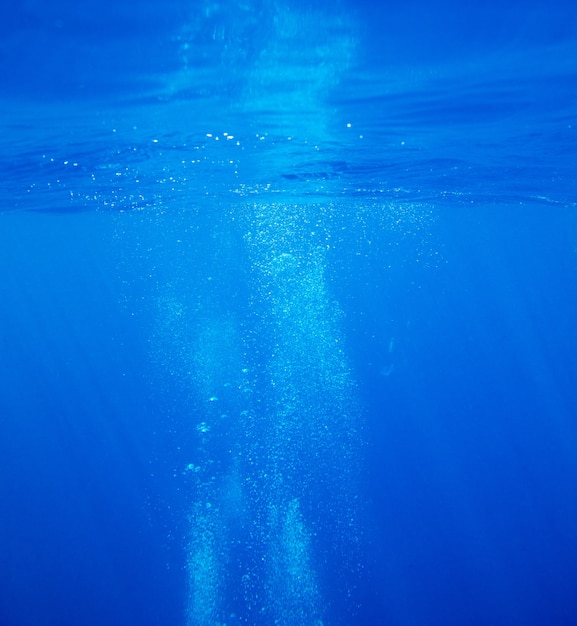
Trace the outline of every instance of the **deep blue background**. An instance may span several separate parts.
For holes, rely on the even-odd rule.
[[[153,302],[159,286],[177,278],[202,297],[195,272],[217,272],[226,287],[242,280],[242,232],[226,232],[228,250],[213,254],[221,219],[244,191],[270,185],[276,202],[333,202],[340,206],[326,278],[344,313],[343,329],[365,420],[360,493],[363,523],[362,573],[350,573],[356,585],[351,602],[328,595],[330,623],[343,623],[407,625],[476,624],[563,625],[576,624],[577,502],[576,310],[577,228],[574,173],[577,106],[577,8],[570,2],[491,3],[366,2],[357,6],[315,4],[316,9],[349,13],[357,42],[355,57],[334,89],[323,95],[329,139],[317,154],[295,134],[294,150],[284,140],[291,122],[238,113],[230,104],[241,97],[243,72],[259,55],[276,9],[271,2],[254,3],[246,32],[223,27],[246,14],[238,3],[225,3],[206,23],[195,19],[214,3],[150,2],[142,3],[28,2],[0,9],[0,70],[2,125],[0,223],[0,622],[9,626],[40,624],[182,624],[186,609],[186,515],[194,494],[183,475],[195,429],[185,414],[186,393],[150,355],[159,311]],[[184,63],[207,68],[209,87],[197,77],[169,91],[166,77],[183,70]],[[232,129],[247,146],[242,155],[206,139],[205,134]],[[248,140],[257,130],[281,138],[264,150]],[[183,59],[182,24],[199,52]],[[204,156],[198,168],[182,165],[195,145]],[[229,304],[240,320],[248,297],[242,293]],[[231,58],[229,42],[245,51]],[[306,13],[307,3],[290,5]]]
[[[395,337],[398,369],[384,380],[367,368],[362,379],[370,400],[373,501],[382,548],[378,553],[379,583],[388,590],[373,623],[384,623],[383,614],[393,623],[570,623],[574,618],[571,584],[575,559],[573,490],[575,475],[574,318],[576,299],[570,294],[574,263],[572,236],[562,236],[563,226],[575,220],[569,211],[557,212],[544,227],[541,208],[492,207],[469,213],[442,210],[434,232],[447,264],[432,274],[416,265],[403,271],[403,281],[382,275],[370,282],[372,297],[364,292],[362,318],[358,321],[362,357],[376,365],[386,348],[375,332],[387,310],[391,335]],[[366,321],[374,336],[365,332]]]

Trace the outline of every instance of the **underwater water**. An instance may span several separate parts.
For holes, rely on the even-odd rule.
[[[575,624],[577,561],[577,294],[577,4],[545,1],[471,4],[278,0],[157,0],[87,3],[29,1],[0,9],[0,173],[0,625],[354,625],[426,626]]]

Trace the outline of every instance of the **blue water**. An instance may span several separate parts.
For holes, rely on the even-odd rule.
[[[255,0],[74,3],[23,2],[0,10],[0,460],[0,625],[253,625],[561,626],[577,624],[577,332],[577,183],[577,5],[558,1],[460,3]]]

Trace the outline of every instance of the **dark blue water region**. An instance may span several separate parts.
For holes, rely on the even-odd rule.
[[[1,10],[3,54],[0,60],[0,73],[5,94],[14,93],[51,98],[94,97],[133,93],[157,85],[161,75],[181,68],[183,60],[180,48],[183,24],[195,35],[196,63],[210,67],[222,59],[222,47],[226,45],[237,50],[238,60],[250,63],[258,56],[263,39],[269,31],[278,6],[259,0],[249,3],[169,0],[161,3],[154,0],[141,1],[137,11],[129,0],[77,4],[68,0],[58,0],[49,4],[39,1],[4,5]],[[480,55],[499,54],[574,41],[577,34],[574,4],[565,0],[498,3],[494,1],[473,5],[446,0],[432,4],[420,0],[383,2],[337,3],[324,1],[313,4],[297,1],[286,3],[292,10],[305,12],[312,7],[319,12],[342,11],[360,24],[359,33],[366,59],[372,65],[406,73],[416,69],[437,67],[456,59],[462,63]],[[223,69],[234,74],[234,64]]]
[[[544,213],[542,208],[493,205],[468,212],[438,206],[425,238],[406,223],[402,234],[384,229],[373,233],[370,253],[359,256],[357,237],[344,240],[329,265],[332,286],[345,314],[345,326],[366,422],[367,462],[359,490],[366,529],[362,574],[352,572],[353,598],[326,597],[327,604],[349,612],[345,623],[435,624],[571,624],[575,618],[572,586],[577,548],[574,531],[577,433],[574,420],[575,332],[573,328],[577,304],[571,288],[576,262],[574,241],[575,219],[570,209]],[[2,348],[2,488],[5,513],[2,518],[2,616],[6,624],[183,623],[186,593],[184,569],[187,509],[195,495],[188,490],[181,474],[190,457],[180,448],[193,437],[190,416],[177,413],[187,402],[169,376],[160,381],[147,349],[154,320],[149,291],[141,280],[151,261],[133,250],[130,265],[123,265],[124,244],[132,245],[147,233],[163,250],[164,259],[179,262],[179,255],[166,248],[177,226],[190,227],[190,214],[121,220],[112,214],[82,214],[73,216],[3,215],[2,265],[14,269],[3,277]],[[245,314],[238,300],[236,314]],[[331,572],[318,571],[328,581]]]
[[[110,246],[111,226],[93,214],[80,221],[73,218],[19,217],[2,222],[1,233],[2,299],[0,377],[3,383],[0,404],[0,488],[4,507],[0,522],[1,565],[0,622],[7,625],[58,624],[177,624],[182,622],[184,587],[181,565],[181,544],[173,542],[183,518],[170,512],[179,506],[171,481],[174,444],[162,404],[150,392],[141,340],[129,313],[120,305],[114,251]]]
[[[440,209],[432,246],[441,251],[444,263],[432,272],[424,267],[408,241],[402,254],[388,249],[371,268],[364,267],[359,308],[354,316],[354,348],[364,365],[361,386],[367,397],[370,443],[369,499],[375,515],[373,540],[378,546],[368,622],[402,624],[522,624],[573,623],[576,614],[571,582],[575,575],[575,486],[577,478],[574,380],[576,371],[574,316],[577,302],[572,285],[575,268],[575,217],[571,211],[545,212],[537,207],[518,208],[496,205],[464,213]],[[394,244],[389,233],[381,235],[382,252]],[[345,291],[358,291],[362,280],[349,284]]]

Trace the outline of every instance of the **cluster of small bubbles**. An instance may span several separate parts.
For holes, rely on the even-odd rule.
[[[190,593],[188,624],[216,624],[220,623],[218,619],[220,596],[222,592],[222,568],[218,545],[220,530],[217,510],[213,508],[210,501],[196,503],[190,518],[190,542],[188,553],[189,595]]]
[[[200,437],[199,452],[219,461],[200,475],[198,496],[191,512],[188,573],[190,582],[189,624],[220,624],[233,619],[249,620],[228,606],[225,585],[233,556],[230,541],[232,522],[226,507],[245,510],[251,543],[245,550],[259,567],[238,569],[233,584],[241,583],[246,605],[250,605],[258,623],[309,624],[321,625],[321,597],[314,565],[313,538],[320,528],[301,502],[321,482],[350,493],[346,478],[353,430],[347,427],[355,416],[349,406],[352,384],[340,332],[341,311],[331,295],[326,275],[328,251],[333,244],[325,207],[304,204],[262,203],[249,208],[246,242],[252,266],[254,306],[266,311],[264,343],[267,357],[253,377],[247,368],[237,369],[245,354],[239,320],[211,305],[200,311],[168,306],[165,335],[176,329],[172,343],[190,383],[191,395],[204,412],[195,430],[202,435],[213,429],[210,437]],[[194,163],[178,156],[181,172],[153,158],[155,187],[163,194],[174,195],[198,182],[198,189],[213,194],[215,170],[228,171],[236,195],[253,197],[280,191],[276,181],[245,178],[239,185],[237,151],[252,150],[260,165],[283,141],[293,152],[306,145],[306,159],[313,152],[321,153],[331,136],[324,121],[326,111],[318,106],[318,96],[335,84],[336,77],[350,62],[355,41],[336,10],[327,16],[313,7],[304,17],[287,5],[274,2],[275,21],[257,32],[270,31],[270,42],[255,47],[254,63],[246,65],[250,97],[238,103],[238,109],[279,110],[282,117],[294,109],[307,114],[293,126],[279,129],[281,140],[259,128],[259,132],[241,141],[229,132],[206,132],[194,151]],[[258,22],[245,1],[222,4],[208,0],[201,3],[198,20],[180,34],[186,69],[194,72],[191,53],[198,39],[206,36],[207,53],[220,43],[232,55],[238,55],[240,37],[251,31],[240,26]],[[324,194],[331,167],[315,166],[298,172],[284,170],[283,189],[303,185]],[[163,137],[148,149],[153,156],[170,151]],[[203,456],[200,465],[188,464],[185,471],[191,475],[209,467]],[[229,452],[217,457],[210,448],[213,441]],[[326,20],[328,27],[318,32],[319,18]],[[306,136],[312,120],[315,128],[313,136]],[[120,170],[119,183],[131,173]],[[329,428],[331,420],[339,420],[338,428]],[[201,285],[216,287],[218,279]],[[329,460],[320,470],[319,458]],[[142,167],[136,177],[144,178]]]
[[[215,141],[220,141],[221,137],[221,136],[217,134],[211,133],[206,133],[206,137]],[[235,138],[235,136],[227,132],[223,132],[222,134],[222,138],[226,140],[227,141],[233,141]],[[240,146],[240,141],[237,140],[236,143],[237,146]]]

